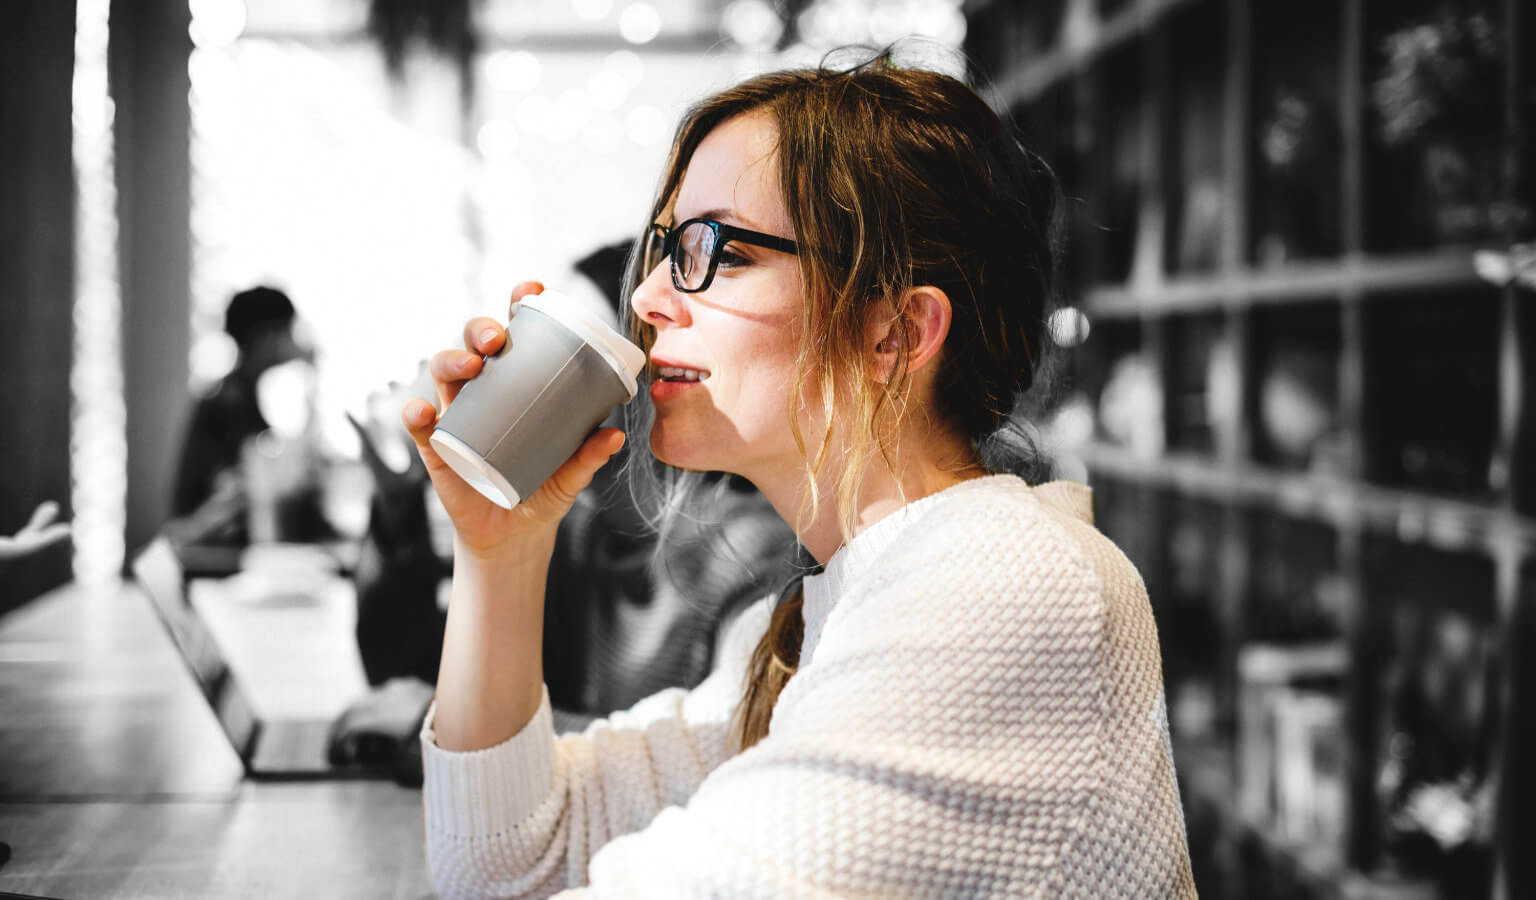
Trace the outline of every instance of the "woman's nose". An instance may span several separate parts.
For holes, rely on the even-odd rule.
[[[654,327],[679,327],[689,325],[689,316],[684,298],[675,288],[672,282],[669,262],[663,259],[643,280],[632,293],[631,304],[636,315],[641,321]]]

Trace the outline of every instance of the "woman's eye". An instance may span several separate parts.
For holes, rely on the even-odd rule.
[[[719,258],[719,265],[731,268],[743,267],[751,264],[751,260],[744,256],[734,252],[728,248],[721,250]]]

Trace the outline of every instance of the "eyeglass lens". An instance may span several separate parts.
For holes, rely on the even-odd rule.
[[[698,290],[709,273],[711,257],[716,249],[716,232],[706,221],[691,222],[679,233],[675,235],[676,242],[671,255],[672,272],[678,287],[684,290]],[[647,234],[645,263],[647,272],[651,271],[664,260],[666,251],[666,231],[657,225]]]
[[[711,257],[715,247],[715,231],[705,222],[696,222],[689,224],[678,237],[678,245],[673,257],[679,282],[684,289],[696,289],[701,285],[708,271]]]

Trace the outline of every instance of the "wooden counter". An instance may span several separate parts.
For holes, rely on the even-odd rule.
[[[96,590],[66,585],[0,620],[0,841],[10,846],[10,859],[0,865],[0,891],[59,897],[280,897],[295,896],[415,898],[432,894],[424,859],[419,791],[384,781],[250,782],[145,597],[128,584]]]

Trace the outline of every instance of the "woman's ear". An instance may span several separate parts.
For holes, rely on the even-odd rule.
[[[898,320],[881,316],[872,318],[867,334],[872,348],[872,362],[874,377],[882,383],[889,383],[895,373],[901,342],[905,340],[907,374],[916,373],[938,355],[946,339],[952,320],[952,309],[946,293],[933,286],[920,286],[911,289],[906,295],[903,316]]]

